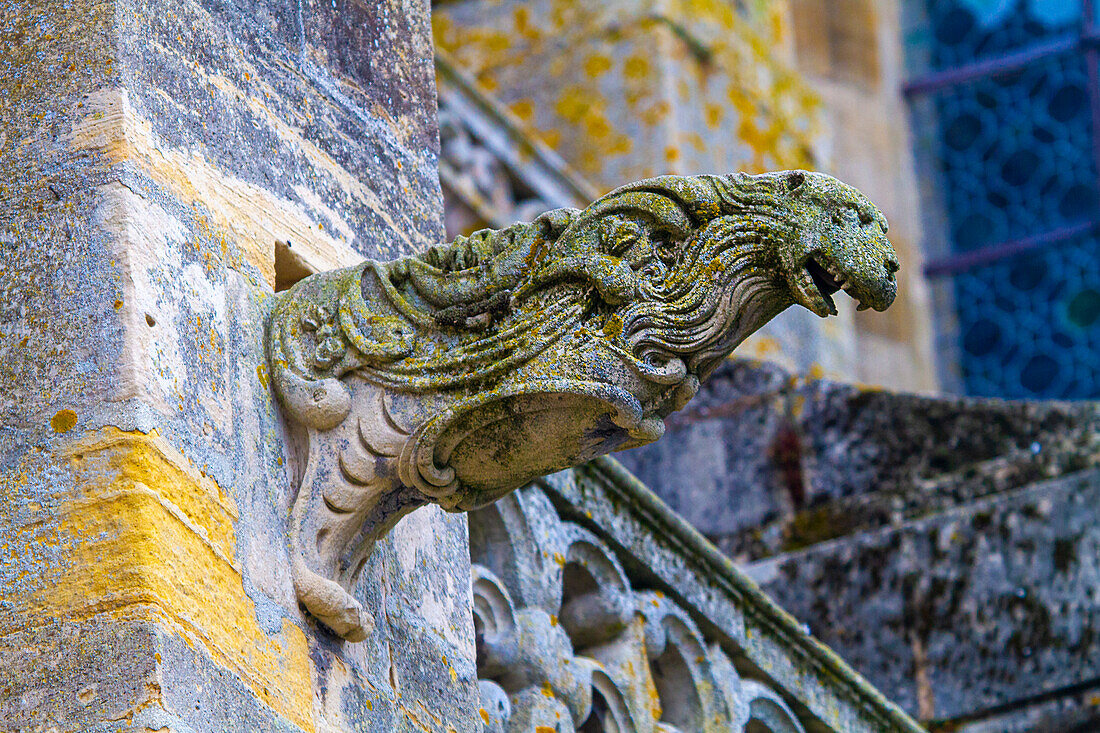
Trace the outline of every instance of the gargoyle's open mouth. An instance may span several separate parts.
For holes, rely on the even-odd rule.
[[[864,310],[871,307],[860,302],[860,298],[839,267],[818,252],[807,258],[800,276],[799,286],[802,304],[813,312],[822,317],[839,313],[831,296],[842,289],[858,302],[857,310]]]

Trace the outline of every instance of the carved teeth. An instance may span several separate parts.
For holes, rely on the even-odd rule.
[[[799,278],[801,282],[803,292],[812,304],[817,299],[824,301],[824,297],[820,294],[816,285],[808,269],[803,269],[800,274]],[[815,303],[813,307],[808,305],[811,311],[820,316],[822,315]],[[818,294],[818,298],[814,298],[814,294]],[[826,307],[827,310],[827,303],[825,303]]]

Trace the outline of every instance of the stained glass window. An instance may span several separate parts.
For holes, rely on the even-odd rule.
[[[937,314],[943,322],[955,324],[948,336],[961,388],[969,394],[1015,398],[1100,398],[1100,227],[1100,198],[1096,162],[1098,98],[1094,23],[1087,22],[1091,3],[1074,0],[909,0],[907,43],[913,77],[906,90],[914,111],[914,130],[929,199],[945,245],[928,266],[928,275],[950,294],[952,314]]]

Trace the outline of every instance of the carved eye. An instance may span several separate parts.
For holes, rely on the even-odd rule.
[[[833,213],[833,220],[835,224],[839,226],[850,225],[857,225],[861,223],[861,215],[854,209],[847,206]]]
[[[786,182],[788,191],[793,191],[800,187],[805,182],[805,174],[800,171],[791,171],[786,178]]]
[[[615,254],[621,253],[641,240],[641,230],[635,226],[623,226],[616,232],[616,236],[614,240],[613,250]]]
[[[642,240],[643,233],[641,228],[637,223],[623,220],[619,218],[605,220],[603,227],[603,237],[605,250],[614,255],[619,255]]]

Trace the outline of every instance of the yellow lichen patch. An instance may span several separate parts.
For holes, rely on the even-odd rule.
[[[534,103],[529,99],[522,99],[516,101],[509,105],[510,110],[516,117],[525,122],[529,122],[533,119],[535,112]]]
[[[527,7],[521,6],[517,6],[513,11],[513,20],[515,33],[520,36],[533,40],[540,37],[541,33],[537,25],[531,22],[530,11]]]
[[[717,128],[721,123],[724,116],[724,109],[720,105],[707,102],[704,108],[706,123],[710,128]]]
[[[67,447],[65,453],[75,480],[75,495],[55,511],[52,525],[38,528],[35,538],[40,545],[60,548],[63,560],[55,565],[41,561],[18,595],[0,597],[15,608],[14,619],[84,619],[92,616],[148,620],[163,624],[245,682],[257,697],[281,715],[306,730],[313,730],[311,671],[305,637],[299,628],[284,620],[280,632],[269,635],[257,626],[253,601],[245,594],[240,569],[234,564],[236,509],[228,496],[160,436],[107,428]]]
[[[666,119],[671,112],[671,105],[665,100],[660,100],[643,111],[640,116],[644,123],[651,126],[655,126]]]
[[[591,54],[586,57],[583,66],[585,72],[589,77],[594,78],[608,71],[612,68],[612,59],[606,54]]]
[[[497,90],[499,86],[495,76],[488,73],[481,73],[476,76],[478,83],[485,91],[492,92]]]
[[[581,123],[591,106],[592,100],[584,88],[576,86],[570,86],[563,89],[559,95],[555,107],[556,113],[566,121],[574,124]]]
[[[261,364],[256,367],[257,376],[263,388],[267,389],[269,384],[269,380],[267,372],[267,368],[265,364]]]
[[[615,313],[608,319],[603,328],[603,332],[608,338],[613,340],[618,338],[622,335],[623,329],[623,324],[621,316],[617,313]]]
[[[649,78],[652,72],[651,66],[649,60],[646,55],[639,53],[628,57],[624,62],[623,69],[623,75],[625,79],[636,81],[641,81]]]
[[[77,415],[72,409],[62,409],[55,414],[51,419],[51,427],[55,433],[61,434],[69,431],[77,424]]]

